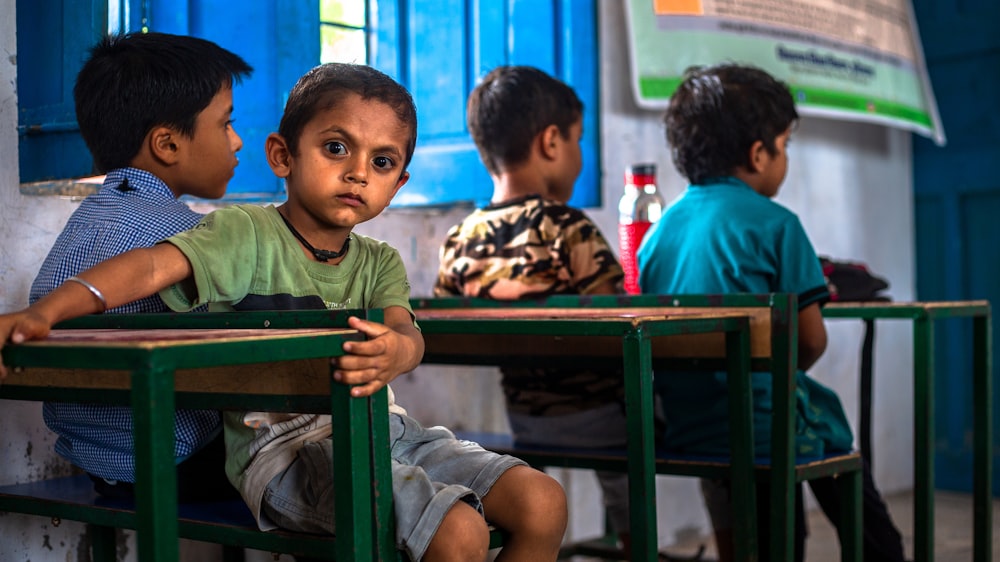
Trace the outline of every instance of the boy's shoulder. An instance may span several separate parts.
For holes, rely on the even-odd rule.
[[[168,236],[174,232],[190,228],[204,216],[177,199],[164,183],[151,174],[144,175],[136,174],[137,170],[131,170],[127,173],[116,170],[109,173],[99,189],[83,199],[66,224],[68,228],[74,225],[87,225],[91,228],[106,228],[145,232],[152,236]]]
[[[572,223],[583,221],[590,221],[589,217],[580,209],[570,206],[566,203],[547,198],[541,195],[534,194],[519,197],[498,203],[492,203],[474,212],[469,218],[480,217],[490,218],[508,216],[542,217]]]
[[[596,225],[583,211],[554,200],[532,195],[485,206],[476,210],[450,229],[444,246],[469,248],[484,247],[504,247],[510,249],[516,245],[555,244],[561,241],[586,242],[603,237]]]
[[[667,207],[668,212],[677,204],[697,209],[704,209],[706,204],[716,207],[729,209],[737,214],[762,215],[784,220],[792,219],[798,220],[796,213],[773,199],[754,191],[750,186],[736,179],[725,178],[720,180],[699,185],[689,185],[683,194]]]

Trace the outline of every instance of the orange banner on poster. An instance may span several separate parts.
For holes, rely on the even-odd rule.
[[[654,10],[657,15],[703,15],[704,12],[701,0],[654,0]]]

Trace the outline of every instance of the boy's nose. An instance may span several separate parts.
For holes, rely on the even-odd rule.
[[[360,183],[363,187],[367,185],[367,168],[362,164],[351,167],[347,172],[345,177],[348,182],[355,183]]]
[[[231,137],[230,139],[231,147],[234,153],[242,150],[243,142],[241,138],[235,130],[231,130]]]

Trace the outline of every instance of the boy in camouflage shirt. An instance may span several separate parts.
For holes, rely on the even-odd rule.
[[[566,206],[582,166],[581,148],[583,103],[569,86],[533,67],[506,66],[493,69],[472,92],[467,105],[468,127],[495,185],[491,202],[451,228],[440,251],[440,269],[434,290],[435,296],[461,296],[508,300],[542,298],[559,294],[622,294],[623,271],[605,237],[581,210]],[[626,434],[622,371],[609,372],[575,369],[504,367],[501,372],[509,420],[516,440],[521,443],[583,447],[624,447]],[[597,472],[611,523],[628,550],[627,475],[611,472]]]

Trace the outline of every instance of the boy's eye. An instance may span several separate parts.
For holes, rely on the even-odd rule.
[[[225,124],[227,128],[228,127],[232,127],[235,122],[235,119],[228,119]]]
[[[390,158],[383,156],[378,156],[373,159],[373,163],[377,168],[384,169],[391,169],[395,163]]]
[[[335,141],[325,143],[324,148],[332,154],[344,154],[346,151],[346,147],[342,143]]]

